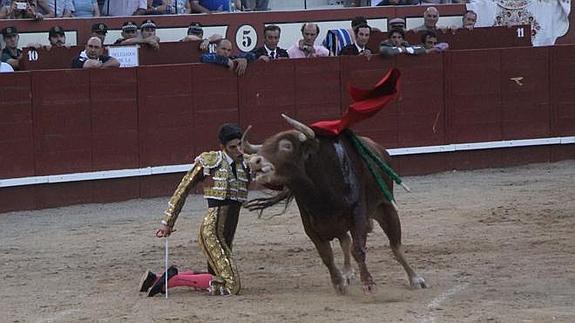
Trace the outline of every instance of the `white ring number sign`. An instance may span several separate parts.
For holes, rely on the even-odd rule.
[[[254,28],[250,25],[242,25],[237,29],[236,36],[236,44],[239,50],[243,52],[248,52],[254,49],[257,43],[257,34]]]

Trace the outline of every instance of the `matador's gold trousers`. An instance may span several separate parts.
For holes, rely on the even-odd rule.
[[[238,294],[241,288],[239,274],[232,256],[232,243],[238,219],[241,205],[237,204],[217,206],[209,208],[200,227],[199,240],[200,246],[206,255],[210,266],[213,270],[216,276],[212,281],[212,293],[217,294]]]

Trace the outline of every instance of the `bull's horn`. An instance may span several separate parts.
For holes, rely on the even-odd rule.
[[[282,117],[295,129],[303,133],[306,137],[310,139],[314,139],[315,137],[315,133],[311,128],[304,124],[296,120],[291,118],[284,114],[281,114]]]
[[[243,153],[248,154],[254,154],[258,152],[261,147],[261,145],[254,145],[249,143],[247,139],[247,135],[249,131],[252,127],[253,126],[249,125],[243,134],[241,140],[241,146]]]

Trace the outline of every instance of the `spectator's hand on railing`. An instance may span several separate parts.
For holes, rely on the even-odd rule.
[[[238,76],[242,76],[245,72],[247,68],[247,63],[248,65],[247,59],[242,58],[238,58],[233,60],[237,63],[236,64],[235,71]]]
[[[265,62],[269,62],[270,60],[270,58],[268,56],[264,55],[261,56],[257,59]]]

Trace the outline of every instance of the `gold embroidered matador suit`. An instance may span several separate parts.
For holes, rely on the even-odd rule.
[[[208,203],[208,209],[200,228],[199,237],[199,245],[207,256],[209,266],[215,276],[212,282],[212,294],[238,294],[241,288],[239,274],[232,257],[232,243],[238,221],[241,204],[246,201],[248,192],[249,176],[245,162],[236,162],[223,151],[204,152],[196,158],[191,170],[184,176],[170,200],[162,223],[169,226],[173,227],[189,193],[200,180],[204,185],[204,195]]]

